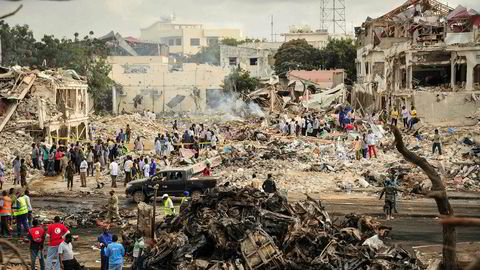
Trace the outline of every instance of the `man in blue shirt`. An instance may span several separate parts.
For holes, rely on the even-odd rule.
[[[107,270],[108,268],[108,260],[109,260],[105,253],[107,247],[111,242],[112,244],[112,235],[109,231],[108,227],[106,227],[103,232],[98,238],[98,242],[100,242],[101,252],[101,270]]]
[[[112,243],[110,243],[107,247],[105,251],[106,256],[108,256],[109,260],[109,264],[108,269],[111,270],[122,270],[125,252],[123,245],[119,243],[117,243],[118,238],[117,235],[113,235],[112,238]]]

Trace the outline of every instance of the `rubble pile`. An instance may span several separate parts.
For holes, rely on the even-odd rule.
[[[161,132],[165,132],[166,128],[159,122],[143,116],[137,113],[133,114],[125,114],[117,116],[103,116],[105,117],[97,116],[91,116],[90,121],[93,126],[95,130],[95,137],[115,139],[116,135],[122,128],[124,133],[128,123],[132,131],[132,137],[131,144],[135,138],[139,136],[145,139],[153,140],[153,138],[157,136],[157,134]]]
[[[44,211],[39,211],[35,218],[38,219],[41,224],[48,224],[53,223],[54,216],[58,215],[62,216],[66,214],[66,215],[63,221],[66,226],[73,228],[84,228],[101,227],[105,224],[103,221],[107,220],[108,210],[104,209],[81,209],[71,210],[62,208],[64,209],[57,209],[52,211],[51,209]],[[136,212],[128,209],[120,209],[119,213],[123,220],[128,220],[136,217]],[[118,221],[120,225],[123,222]]]
[[[157,228],[156,245],[145,254],[144,267],[148,269],[348,269],[420,269],[415,260],[409,253],[401,248],[387,246],[378,237],[392,228],[383,226],[371,218],[354,215],[345,216],[340,222],[333,222],[319,201],[310,198],[304,202],[290,203],[283,196],[276,194],[270,196],[256,189],[247,187],[241,188],[221,186],[210,190],[199,198],[193,199],[187,209],[176,216],[168,216]]]

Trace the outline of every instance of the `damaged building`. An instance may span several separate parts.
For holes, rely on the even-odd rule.
[[[477,121],[467,118],[477,110],[480,97],[480,14],[474,10],[459,6],[455,9],[434,0],[410,0],[399,7],[376,19],[367,19],[360,27],[356,28],[356,35],[361,46],[357,51],[357,83],[352,94],[352,104],[361,104],[365,109],[372,105],[373,109],[390,111],[393,106],[415,106],[420,117],[427,123],[445,125],[456,123],[468,125]]]
[[[266,49],[260,49],[240,47],[234,46],[220,45],[220,66],[227,69],[230,69],[239,67],[245,70],[249,71],[250,75],[254,77],[263,78],[269,78],[273,72],[272,67],[274,63],[274,50]]]
[[[123,88],[113,90],[113,113],[126,112],[141,112],[145,110],[149,110],[155,113],[166,112],[203,112],[207,106],[207,96],[209,91],[217,92],[221,87],[223,80],[229,71],[220,67],[206,64],[199,65],[195,64],[168,65],[168,58],[161,56],[111,56],[108,61],[112,66],[110,77]]]
[[[88,113],[90,109],[89,96],[87,92],[88,86],[85,79],[81,77],[73,70],[51,70],[41,71],[18,67],[6,68],[1,67],[0,72],[0,131],[25,131],[38,140],[63,144],[87,138]]]

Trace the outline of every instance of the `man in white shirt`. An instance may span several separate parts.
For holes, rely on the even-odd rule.
[[[119,171],[119,167],[115,160],[113,160],[110,165],[109,170],[110,168],[110,173],[112,181],[112,188],[116,188],[116,179],[118,175]]]
[[[376,138],[375,134],[373,134],[372,130],[370,130],[368,136],[367,134],[367,139],[368,149],[369,157],[372,158],[372,151],[374,156],[376,158],[377,158],[376,151]]]
[[[148,178],[150,175],[150,166],[148,162],[148,160],[149,159],[145,158],[143,167],[142,169],[144,173],[144,177]]]
[[[70,233],[65,236],[65,241],[60,244],[58,248],[58,254],[63,265],[63,269],[67,270],[68,269],[76,270],[77,269],[81,269],[81,267],[74,257],[72,243],[71,243],[73,239],[72,235]]]
[[[131,156],[127,156],[127,159],[124,164],[125,179],[124,186],[126,186],[129,181],[130,183],[132,176],[132,172],[131,172],[133,165],[133,161]]]
[[[80,165],[80,171],[81,187],[86,187],[86,179],[88,167],[88,163],[86,159],[83,159],[83,160]]]

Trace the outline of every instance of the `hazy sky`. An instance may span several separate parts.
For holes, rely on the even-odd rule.
[[[73,37],[73,33],[79,32],[81,36],[86,35],[90,30],[94,31],[96,36],[101,36],[112,30],[119,32],[124,36],[140,36],[140,28],[144,28],[157,21],[160,17],[175,14],[178,22],[191,23],[201,23],[208,27],[229,27],[240,28],[244,36],[259,38],[265,37],[270,39],[270,25],[271,15],[274,15],[274,32],[279,34],[288,31],[289,25],[296,25],[309,24],[315,29],[319,28],[320,20],[320,0],[169,0],[92,0],[50,1],[34,0],[12,1],[0,0],[0,15],[14,10],[21,2],[25,7],[16,15],[5,20],[10,24],[29,24],[37,38],[47,34],[53,34],[60,37],[64,36]],[[346,0],[346,24],[350,33],[354,27],[359,25],[368,17],[378,17],[406,1],[404,0]],[[448,5],[455,7],[460,4],[480,11],[480,0],[449,0]]]

